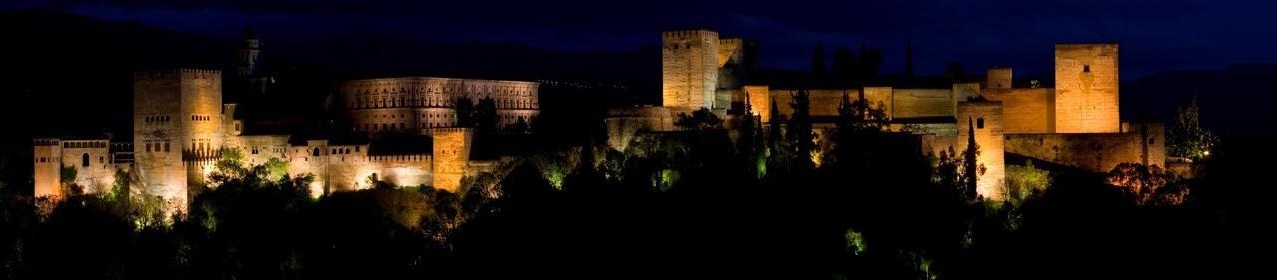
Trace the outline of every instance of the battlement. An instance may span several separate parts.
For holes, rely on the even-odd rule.
[[[442,83],[483,84],[526,86],[534,88],[539,87],[540,83],[535,81],[499,80],[471,79],[466,79],[439,77],[422,77],[405,77],[383,78],[352,80],[343,83],[343,87],[364,87],[380,85],[385,85],[435,82]]]
[[[644,107],[616,107],[608,109],[608,117],[668,117],[672,115],[669,107],[658,107],[646,106]]]
[[[431,134],[437,135],[441,133],[470,133],[472,129],[471,128],[453,127],[448,128],[433,128],[429,130],[433,133]]]
[[[1055,44],[1055,50],[1068,49],[1090,49],[1094,48],[1101,49],[1107,49],[1115,51],[1118,47],[1118,43],[1059,43]]]
[[[376,155],[368,156],[368,161],[376,163],[393,163],[416,162],[428,162],[432,160],[432,156],[429,154],[407,154],[405,155]]]
[[[135,80],[152,79],[171,79],[180,76],[193,76],[202,78],[209,76],[215,76],[220,78],[221,72],[220,70],[208,69],[186,68],[180,68],[176,69],[167,69],[149,70],[137,71],[134,75]]]
[[[36,146],[58,146],[61,141],[61,139],[57,138],[34,138],[33,141],[33,145]]]
[[[693,29],[689,30],[678,30],[661,32],[664,39],[684,39],[696,37],[712,37],[716,39],[718,38],[718,33],[715,31],[707,29]]]

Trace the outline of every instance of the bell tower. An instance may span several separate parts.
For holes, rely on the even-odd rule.
[[[238,53],[239,62],[237,69],[238,77],[242,79],[252,77],[258,74],[258,70],[260,57],[260,43],[253,29],[249,27],[245,29],[243,43]]]

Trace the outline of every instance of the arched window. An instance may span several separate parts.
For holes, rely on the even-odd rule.
[[[86,153],[85,152],[82,156],[82,166],[84,167],[88,167],[90,164],[90,156]]]
[[[312,152],[312,156],[318,156],[320,155],[320,151],[318,147],[314,148]]]

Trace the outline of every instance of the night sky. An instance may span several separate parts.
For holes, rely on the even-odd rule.
[[[265,40],[303,40],[362,32],[376,32],[444,42],[479,40],[516,42],[539,47],[568,51],[600,50],[625,51],[658,42],[660,30],[701,27],[719,30],[724,35],[757,39],[762,51],[761,63],[766,67],[804,69],[809,66],[811,49],[820,41],[828,48],[857,47],[862,43],[882,48],[888,60],[885,73],[902,72],[905,41],[912,40],[920,74],[938,74],[952,61],[961,62],[970,73],[996,65],[1016,67],[1018,74],[1050,74],[1053,42],[1119,42],[1122,46],[1122,80],[1133,79],[1166,70],[1221,68],[1237,62],[1277,62],[1277,29],[1269,28],[1277,2],[1201,0],[1116,1],[1110,0],[1033,1],[943,1],[937,0],[808,2],[739,0],[731,1],[648,0],[625,3],[618,1],[407,1],[373,0],[189,1],[153,0],[10,0],[0,5],[0,9],[43,8],[67,11],[110,20],[137,20],[147,24],[181,31],[236,37],[245,25],[254,25]]]

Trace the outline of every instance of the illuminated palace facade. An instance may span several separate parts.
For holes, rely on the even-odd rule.
[[[1005,154],[1014,154],[1037,160],[1099,172],[1107,172],[1121,163],[1130,162],[1164,166],[1166,158],[1163,125],[1122,122],[1119,117],[1118,44],[1057,44],[1055,48],[1055,88],[1014,88],[1012,68],[990,68],[986,81],[957,83],[935,88],[892,87],[826,88],[808,89],[811,112],[818,141],[827,142],[836,126],[829,120],[836,120],[842,99],[861,100],[884,111],[891,130],[915,135],[922,152],[937,155],[951,149],[959,153],[967,149],[968,140],[973,134],[979,150],[978,164],[984,167],[977,180],[977,193],[986,199],[1005,200]],[[706,107],[728,120],[746,106],[764,122],[770,122],[773,105],[783,117],[792,115],[791,101],[797,89],[785,89],[741,82],[742,65],[751,65],[753,44],[738,39],[720,38],[717,32],[709,30],[666,31],[662,36],[663,106],[612,108],[606,121],[611,146],[622,151],[635,136],[645,132],[678,130],[673,124],[678,114]]]

